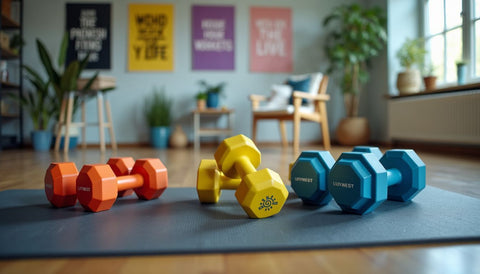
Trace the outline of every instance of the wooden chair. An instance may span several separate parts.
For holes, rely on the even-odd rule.
[[[281,140],[283,147],[288,147],[288,144],[285,121],[293,121],[293,128],[294,132],[293,137],[293,146],[295,155],[299,152],[300,128],[300,124],[302,120],[315,122],[321,124],[321,129],[323,141],[323,145],[326,150],[330,150],[330,138],[328,124],[326,105],[326,102],[329,101],[330,97],[326,92],[328,83],[328,76],[322,76],[316,94],[298,91],[293,91],[293,105],[281,110],[262,110],[260,104],[261,101],[266,101],[268,97],[260,95],[250,95],[249,98],[251,102],[253,119],[252,128],[252,138],[254,142],[256,140],[257,124],[259,120],[279,120]],[[309,100],[310,107],[303,107],[302,102],[303,98]]]

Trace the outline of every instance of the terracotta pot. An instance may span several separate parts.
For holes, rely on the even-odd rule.
[[[173,132],[170,137],[170,144],[172,147],[179,148],[186,147],[188,143],[188,139],[186,135],[181,126],[176,126]]]
[[[420,91],[421,81],[421,76],[419,70],[415,69],[407,69],[406,71],[402,72],[397,75],[397,80],[396,84],[398,91],[399,89],[400,94],[408,94],[417,93]]]
[[[435,90],[436,88],[436,83],[437,77],[435,76],[428,76],[423,78],[425,87],[425,90],[428,91]]]
[[[337,127],[336,132],[336,138],[339,143],[343,145],[364,145],[368,144],[369,140],[370,134],[369,124],[367,118],[363,117],[348,117],[342,119]]]
[[[206,107],[206,100],[202,99],[203,100],[197,100],[197,109],[200,110],[204,110]]]

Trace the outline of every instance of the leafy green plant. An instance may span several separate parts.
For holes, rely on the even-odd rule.
[[[89,54],[81,60],[74,60],[67,64],[65,64],[68,42],[68,33],[65,33],[62,39],[57,62],[58,68],[55,68],[50,54],[43,43],[38,39],[36,39],[37,50],[43,66],[55,91],[55,99],[54,103],[55,107],[55,113],[58,117],[60,113],[62,99],[63,99],[67,92],[76,90],[77,86],[77,81],[88,62]],[[89,80],[80,92],[87,93],[98,75],[97,71]],[[78,106],[78,100],[75,100],[74,105],[74,114]]]
[[[357,115],[357,110],[358,98],[361,90],[361,86],[367,82],[369,78],[367,67],[367,62],[373,57],[378,55],[383,48],[387,40],[386,27],[386,18],[383,10],[377,7],[366,9],[357,4],[343,5],[336,7],[329,16],[327,16],[323,22],[323,27],[328,27],[328,33],[326,39],[325,51],[330,63],[328,73],[340,76],[343,93],[352,96],[351,102],[357,102],[346,106],[347,114],[349,117]]]
[[[206,92],[198,92],[195,97],[197,101],[198,100],[206,100],[208,95],[207,94]]]
[[[173,100],[166,95],[164,88],[159,90],[154,87],[153,93],[145,99],[145,103],[144,107],[145,111],[145,115],[148,125],[151,127],[170,126],[171,122],[171,112]]]
[[[222,94],[226,84],[225,82],[222,82],[216,85],[211,85],[206,82],[207,81],[202,80],[200,81],[199,82],[200,87],[201,85],[202,91],[199,92],[207,95],[210,93],[215,93],[220,95]]]
[[[34,87],[35,89],[24,92],[19,95],[15,94],[10,94],[11,97],[19,102],[28,112],[32,120],[34,130],[47,130],[50,121],[55,113],[54,105],[50,102],[54,100],[53,96],[50,91],[50,81],[44,81],[37,72],[27,66],[23,66],[28,74],[27,78]]]
[[[424,46],[424,40],[420,38],[414,39],[407,38],[406,40],[398,51],[396,55],[399,60],[401,66],[409,70],[412,66],[416,65],[419,67],[423,66],[424,59],[427,52]]]

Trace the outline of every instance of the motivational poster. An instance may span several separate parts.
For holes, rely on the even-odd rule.
[[[234,70],[234,6],[216,6],[194,5],[192,8],[192,66],[194,70]]]
[[[293,67],[292,58],[292,38],[291,11],[289,8],[251,7],[250,12],[250,70],[256,72],[291,72]]]
[[[129,4],[129,30],[128,53],[128,71],[169,71],[173,70],[174,62],[174,39],[173,34],[174,26],[174,7],[170,4]]]
[[[67,64],[75,60],[82,60],[89,54],[89,59],[86,68],[93,69],[111,69],[110,39],[111,9],[111,4],[66,4],[66,27],[69,37],[66,59]]]

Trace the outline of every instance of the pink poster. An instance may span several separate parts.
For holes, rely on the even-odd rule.
[[[250,12],[250,70],[256,72],[291,72],[293,67],[292,58],[292,39],[291,12],[290,8],[253,7],[251,7]]]

